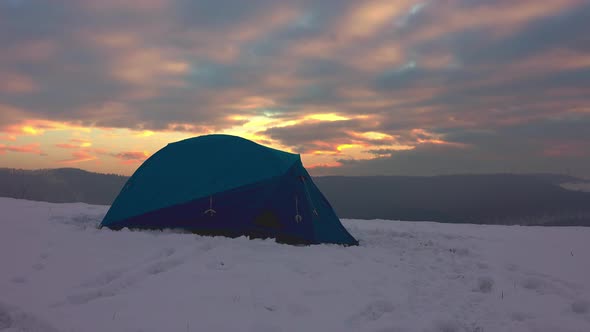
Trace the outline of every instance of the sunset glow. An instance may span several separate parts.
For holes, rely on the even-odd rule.
[[[590,177],[590,45],[588,41],[590,3],[582,0],[514,1],[343,1],[313,2],[296,0],[212,1],[141,0],[136,2],[83,0],[74,2],[0,1],[0,18],[5,34],[0,34],[0,167],[35,168],[75,167],[100,172],[130,174],[148,157],[169,143],[198,135],[217,133],[238,135],[275,148],[301,154],[303,162],[315,174],[415,174],[415,164],[431,165],[426,175],[440,172],[439,163],[447,165],[444,172],[500,171],[572,173]]]

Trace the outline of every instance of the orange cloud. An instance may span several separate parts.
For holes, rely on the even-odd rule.
[[[84,150],[79,150],[81,151],[76,151],[71,154],[72,157],[68,159],[60,160],[59,162],[63,164],[73,164],[78,163],[95,160],[97,159],[97,157]]]
[[[25,153],[31,153],[41,155],[46,155],[41,151],[40,147],[40,143],[32,143],[30,144],[17,146],[13,146],[2,144],[0,144],[0,154],[5,154],[6,152]]]
[[[70,149],[87,148],[92,146],[91,142],[87,140],[76,138],[72,139],[69,139],[71,140],[69,141],[73,143],[61,143],[54,145],[57,147],[66,149]],[[74,143],[76,144],[71,144]]]
[[[3,131],[10,134],[15,135],[19,135],[36,136],[44,134],[47,131],[81,131],[86,132],[90,131],[90,128],[71,124],[64,122],[60,122],[47,120],[33,119],[29,119],[20,122],[20,123],[7,126]]]
[[[56,144],[55,146],[60,148],[69,149],[76,149],[80,147],[77,145],[67,143],[63,143],[61,144]]]

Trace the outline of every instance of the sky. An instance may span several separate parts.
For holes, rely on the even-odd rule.
[[[313,175],[418,175],[513,172],[522,173],[550,172],[590,177],[590,0],[425,0],[421,1],[299,0],[0,0],[0,166],[25,169],[73,167],[104,173],[131,174],[141,163],[168,143],[195,136],[216,133],[238,135],[272,147],[300,154],[305,165]]]

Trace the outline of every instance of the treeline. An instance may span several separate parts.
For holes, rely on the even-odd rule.
[[[590,193],[566,190],[558,185],[559,181],[574,182],[574,178],[554,175],[537,175],[490,174],[488,175],[461,175],[418,177],[395,176],[349,177],[345,176],[316,178],[315,182],[328,198],[339,215],[348,218],[371,219],[386,219],[486,224],[555,225],[581,225],[590,226]]]
[[[52,202],[56,203],[81,202],[92,204],[110,205],[126,181],[128,177],[112,174],[105,174],[93,173],[73,168],[30,170],[23,170],[0,168],[0,196],[31,200]]]
[[[578,180],[568,176],[545,174],[524,175],[504,174],[484,175],[458,175],[425,177],[393,176],[354,177],[344,176],[315,177],[314,181],[326,196],[341,218],[406,220],[480,224],[590,226],[590,193],[566,190],[558,184]],[[0,169],[0,196],[59,203],[72,202],[83,202],[91,204],[110,205],[127,180],[126,176],[93,173],[71,168],[60,169],[30,170]]]

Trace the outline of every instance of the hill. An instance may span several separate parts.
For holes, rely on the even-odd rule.
[[[127,180],[127,177],[111,174],[94,173],[74,168],[47,169],[35,170],[24,170],[0,168],[0,196],[15,198],[58,203],[77,202],[106,205],[111,204],[114,199]]]
[[[315,177],[314,181],[327,197],[340,217],[345,218],[451,222],[485,224],[554,225],[590,226],[590,192],[567,190],[560,186],[561,183],[574,183],[583,181],[569,176],[546,174],[519,175],[511,174],[480,174],[476,175],[457,175],[422,177],[414,176],[377,176],[361,177],[339,176]],[[99,174],[71,168],[58,169],[30,170],[0,169],[0,196],[58,203],[83,202],[91,204],[110,205],[127,180],[124,176],[109,174]]]
[[[330,200],[338,214],[347,218],[411,220],[429,220],[434,221],[485,224],[558,225],[581,225],[590,226],[590,193],[567,190],[555,183],[556,176],[533,175],[492,174],[488,175],[458,175],[423,177],[386,176],[364,177],[316,177],[315,182]],[[563,181],[573,181],[564,176]]]

